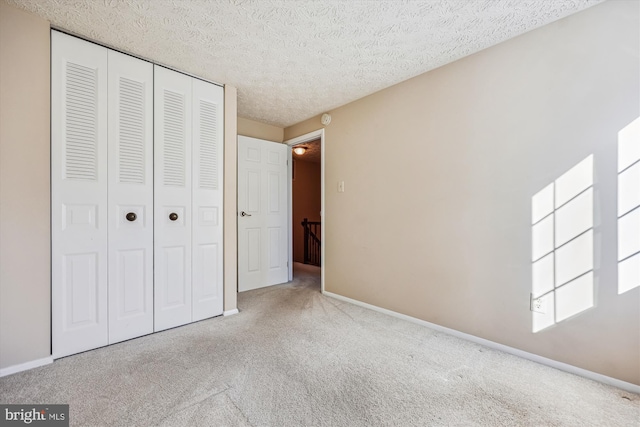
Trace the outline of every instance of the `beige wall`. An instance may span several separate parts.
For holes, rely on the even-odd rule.
[[[327,128],[321,124],[321,115],[318,115],[297,124],[291,126],[284,129],[284,141],[288,141],[299,136],[307,134],[324,128]]]
[[[49,63],[50,35],[49,22],[19,10],[0,1],[0,369],[48,357],[50,353],[50,117],[49,110],[50,78]]]
[[[225,128],[224,191],[224,311],[228,312],[237,308],[237,91],[235,87],[225,86]]]
[[[237,119],[238,135],[246,136],[261,139],[277,142],[283,142],[284,133],[284,129],[276,126],[270,125],[244,118],[238,117]]]
[[[617,222],[616,205],[617,179],[617,132],[640,115],[639,3],[635,1],[610,1],[352,103],[331,112],[333,120],[325,129],[326,189],[325,290],[632,383],[640,384],[640,289],[617,295]],[[595,155],[595,242],[596,307],[533,335],[529,305],[531,282],[531,197],[591,153]],[[284,131],[286,139],[320,128],[316,117]],[[345,180],[345,193],[336,193],[336,182]]]
[[[293,234],[293,262],[304,262],[304,232],[301,223],[305,217],[310,221],[320,221],[321,199],[321,176],[320,163],[311,162],[295,159],[295,180],[292,181],[292,208]]]

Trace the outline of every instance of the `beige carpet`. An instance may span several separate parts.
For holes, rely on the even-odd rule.
[[[0,403],[70,403],[71,425],[82,426],[521,426],[640,426],[640,396],[496,351],[369,310],[320,295],[318,277],[311,268],[297,270],[295,282],[239,294],[240,315],[220,317],[59,360],[54,364],[0,379]]]

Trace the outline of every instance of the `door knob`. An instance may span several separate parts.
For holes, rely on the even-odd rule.
[[[132,212],[130,212],[126,214],[126,218],[127,220],[132,222],[136,220],[137,216],[136,213]]]
[[[253,215],[249,214],[245,213],[247,212],[241,211],[241,216],[246,217],[244,216],[249,216],[249,217]]]
[[[176,221],[178,218],[178,214],[173,212],[169,214],[169,219],[172,221]]]

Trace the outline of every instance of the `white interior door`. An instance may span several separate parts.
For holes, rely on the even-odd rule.
[[[222,209],[223,197],[223,88],[197,79],[192,79],[193,97],[193,179],[192,202],[192,252],[193,256],[192,269],[192,320],[196,321],[222,314],[223,310],[223,232]]]
[[[239,271],[238,284],[239,292],[287,282],[288,278],[288,241],[289,233],[287,225],[288,220],[287,203],[287,163],[288,145],[242,136],[238,136],[238,267]]]
[[[191,182],[192,78],[188,76],[154,65],[154,128],[155,140],[154,157],[155,161],[154,174],[154,276],[155,282],[154,305],[154,330],[158,331],[192,322],[191,268]]]
[[[103,47],[57,32],[52,32],[52,95],[52,143],[51,147],[52,205],[52,343],[53,357],[57,358],[106,345],[108,340],[107,297],[107,65],[107,49]]]
[[[118,342],[153,332],[153,64],[110,50],[108,54],[108,204],[109,241],[108,245],[109,283],[109,343]]]

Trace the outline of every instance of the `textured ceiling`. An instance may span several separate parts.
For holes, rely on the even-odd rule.
[[[306,143],[298,144],[297,146],[305,147],[307,149],[303,155],[299,155],[293,152],[292,153],[293,158],[314,163],[320,163],[321,159],[321,149],[320,138]]]
[[[5,0],[48,19],[56,27],[203,78],[238,87],[238,116],[284,127],[296,123],[566,16],[598,3],[603,0],[281,0]]]

